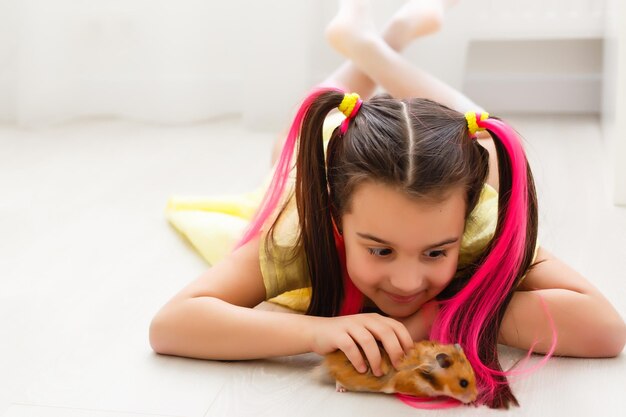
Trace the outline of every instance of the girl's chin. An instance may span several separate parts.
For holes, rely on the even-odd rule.
[[[386,314],[391,317],[398,318],[405,318],[410,316],[417,312],[421,306],[421,304],[412,303],[410,304],[395,304],[391,302],[387,301],[386,303],[379,305],[380,310]]]
[[[424,295],[423,291],[410,298],[398,298],[391,294],[383,290],[380,290],[377,295],[379,308],[389,314],[400,317],[400,315],[408,316],[416,312],[421,306]]]

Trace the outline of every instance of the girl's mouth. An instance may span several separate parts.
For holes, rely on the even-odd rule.
[[[383,290],[384,293],[392,300],[397,303],[403,303],[403,304],[412,302],[412,301],[416,300],[420,293],[415,294],[410,296],[402,296],[391,293],[388,292]]]

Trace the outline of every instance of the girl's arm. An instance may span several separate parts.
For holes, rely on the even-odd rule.
[[[543,299],[554,323],[557,333],[556,355],[582,357],[611,357],[619,355],[622,351],[626,342],[626,326],[623,320],[603,295],[578,273],[540,247],[537,256],[537,260],[545,260],[530,271],[514,295],[505,313],[500,331],[499,343],[527,350],[533,347],[534,352],[545,353],[549,351],[552,341],[552,328],[541,301]],[[427,339],[437,310],[427,304],[415,314],[400,320],[408,329],[414,340]],[[532,346],[536,338],[538,344]]]
[[[255,238],[209,269],[170,300],[155,316],[150,327],[150,343],[156,353],[205,359],[248,359],[297,354],[309,351],[311,343],[305,330],[309,328],[312,317],[251,309],[265,300],[265,290],[259,264],[259,239]]]
[[[203,359],[234,360],[263,358],[313,352],[323,355],[341,349],[359,371],[366,372],[367,365],[359,348],[362,348],[375,375],[382,375],[381,356],[377,341],[382,342],[394,365],[398,367],[402,358],[414,345],[408,331],[400,322],[378,314],[360,314],[338,317],[319,317],[251,309],[266,299],[266,293],[259,263],[259,238],[255,238],[204,273],[180,292],[157,313],[150,326],[150,344],[157,353]]]
[[[552,340],[552,328],[542,305],[540,295],[546,305],[556,328],[558,340],[555,355],[582,357],[614,357],[621,353],[626,342],[626,326],[623,320],[606,298],[590,283],[578,273],[548,252],[540,246],[537,256],[537,261],[544,261],[531,269],[512,298],[503,319],[498,342],[523,349],[530,349],[537,338],[537,343],[532,350],[543,354],[549,350]]]

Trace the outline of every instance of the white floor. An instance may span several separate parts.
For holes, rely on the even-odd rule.
[[[235,119],[192,126],[164,127],[104,119],[75,123],[39,131],[27,131],[0,125],[0,414],[6,417],[29,416],[114,417],[148,415],[170,416],[361,415],[501,415],[484,408],[426,412],[415,410],[384,394],[342,394],[312,379],[307,371],[320,360],[315,354],[246,362],[214,362],[156,355],[148,344],[148,327],[153,314],[176,292],[206,268],[206,264],[166,222],[162,213],[167,197],[173,194],[207,194],[249,191],[267,170],[273,135],[246,132]],[[601,134],[597,117],[513,117],[509,119],[528,141],[527,149],[535,171],[540,199],[540,238],[543,245],[584,274],[611,300],[623,317],[626,313],[626,208],[612,207],[604,181],[605,167]],[[529,377],[511,384],[522,406],[508,413],[518,416],[623,416],[626,411],[626,361],[624,353],[617,358],[597,360],[557,358]],[[503,348],[503,362],[519,358],[519,352]]]

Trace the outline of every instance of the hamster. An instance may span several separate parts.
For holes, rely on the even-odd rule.
[[[370,366],[366,373],[359,373],[341,350],[325,355],[320,368],[336,381],[336,387],[338,392],[353,391],[359,391],[391,393],[398,393],[416,396],[446,396],[454,398],[464,403],[469,403],[475,401],[477,397],[475,374],[460,345],[456,344],[445,345],[435,342],[425,340],[415,343],[413,348],[402,361],[398,371],[394,368],[388,355],[380,342],[382,376],[378,377],[373,374]]]

